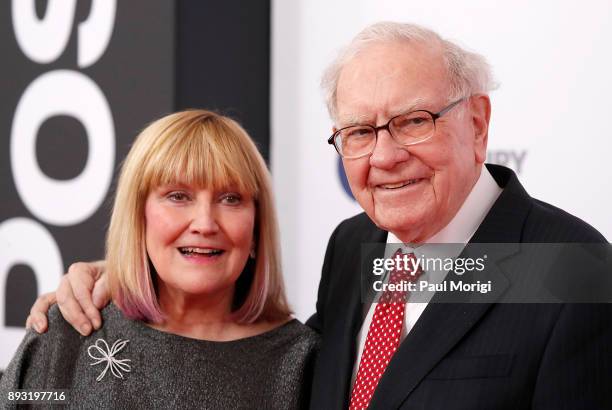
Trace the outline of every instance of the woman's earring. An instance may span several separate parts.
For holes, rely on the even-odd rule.
[[[255,243],[253,242],[251,247],[250,252],[249,254],[250,258],[255,259],[256,256]]]

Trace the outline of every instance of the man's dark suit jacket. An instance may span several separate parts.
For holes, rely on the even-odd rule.
[[[612,409],[612,304],[507,304],[495,303],[447,304],[429,303],[427,307],[390,362],[377,387],[369,408],[380,409]],[[332,234],[326,251],[315,314],[307,323],[322,334],[321,350],[315,367],[311,403],[311,409],[344,409],[348,407],[351,377],[357,350],[357,336],[367,310],[360,298],[360,247],[362,243],[385,242],[387,233],[377,228],[365,214],[360,214],[341,223]],[[602,243],[606,239],[586,223],[559,209],[530,197],[511,170],[503,167],[486,165],[503,191],[472,239],[473,243]]]

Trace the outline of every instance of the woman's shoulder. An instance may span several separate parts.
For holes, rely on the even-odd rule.
[[[277,348],[284,346],[290,350],[299,350],[305,353],[318,348],[319,341],[320,337],[316,332],[296,319],[289,319],[270,330],[250,339],[262,346],[267,344],[271,347]]]
[[[46,333],[38,335],[41,342],[51,341],[59,338],[64,339],[69,339],[80,340],[81,338],[77,330],[73,328],[71,324],[64,318],[57,304],[50,307],[48,314],[48,329]]]
[[[32,329],[27,329],[24,337],[7,368],[2,380],[1,390],[5,388],[28,388],[32,387],[39,388],[46,386],[48,382],[58,375],[60,367],[58,363],[70,363],[77,353],[85,340],[63,317],[55,304],[48,312],[48,328],[47,332],[40,334]]]
[[[281,326],[287,333],[296,337],[303,340],[317,342],[320,338],[319,334],[316,332],[314,330],[297,319],[291,319]]]
[[[51,306],[48,313],[48,332],[46,333],[55,335],[70,334],[77,336],[79,335],[78,331],[64,318],[57,304]],[[123,316],[117,307],[111,303],[102,309],[100,313],[104,323],[111,322],[116,322],[121,320]]]
[[[114,328],[127,326],[129,321],[116,306],[111,303],[102,309],[100,313],[102,320],[102,328],[93,332],[88,336],[81,336],[79,332],[63,317],[58,305],[53,305],[48,312],[48,330],[46,333],[39,335],[34,332],[34,338],[41,337],[37,342],[45,344],[61,342],[71,346],[76,346],[88,342],[97,335],[101,333],[105,333],[109,330]]]

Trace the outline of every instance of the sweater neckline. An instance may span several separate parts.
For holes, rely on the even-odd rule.
[[[284,323],[270,330],[255,335],[224,341],[219,341],[194,338],[164,331],[154,328],[142,321],[127,318],[117,306],[112,303],[109,306],[111,311],[119,316],[123,320],[127,321],[144,334],[154,339],[162,341],[179,341],[214,346],[233,346],[245,344],[257,343],[272,338],[281,333],[295,326],[299,321],[294,318],[288,320]]]

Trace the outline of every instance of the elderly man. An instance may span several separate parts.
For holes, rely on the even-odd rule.
[[[484,166],[491,108],[487,92],[493,87],[489,67],[481,56],[468,52],[426,29],[411,24],[377,23],[361,32],[326,71],[323,82],[334,127],[330,142],[340,154],[353,194],[365,212],[341,223],[332,234],[326,252],[315,313],[307,323],[322,334],[322,344],[314,375],[311,405],[313,409],[369,408],[374,409],[510,409],[611,408],[612,361],[607,351],[612,344],[612,311],[609,305],[567,304],[419,303],[372,303],[362,300],[359,252],[363,243],[404,243],[414,248],[427,243],[605,243],[603,236],[584,222],[552,206],[529,197],[511,170],[497,166]],[[73,272],[63,282],[64,308],[69,320],[90,330],[87,318],[98,319],[88,294],[94,286],[92,276]],[[43,312],[50,297],[39,300],[37,308]],[[98,271],[83,264],[72,271]],[[73,290],[82,299],[83,311],[73,298]],[[29,321],[44,320],[38,312]]]
[[[611,402],[605,386],[612,382],[611,360],[605,346],[612,341],[612,312],[608,305],[413,304],[392,318],[373,305],[363,308],[358,284],[359,261],[352,257],[362,243],[379,242],[419,243],[605,242],[604,238],[587,224],[558,209],[529,197],[510,169],[484,165],[491,108],[487,93],[491,87],[491,74],[484,59],[418,26],[379,22],[360,33],[325,74],[323,84],[327,92],[329,110],[335,124],[331,141],[341,156],[351,190],[365,212],[341,223],[332,234],[327,250],[318,295],[317,312],[307,323],[322,333],[323,342],[315,374],[312,402],[314,408],[419,408],[446,409],[603,408]],[[385,344],[377,335],[390,323],[403,327],[396,343],[383,346],[395,353],[389,358],[376,344]],[[381,358],[385,361],[377,366],[367,363]]]

